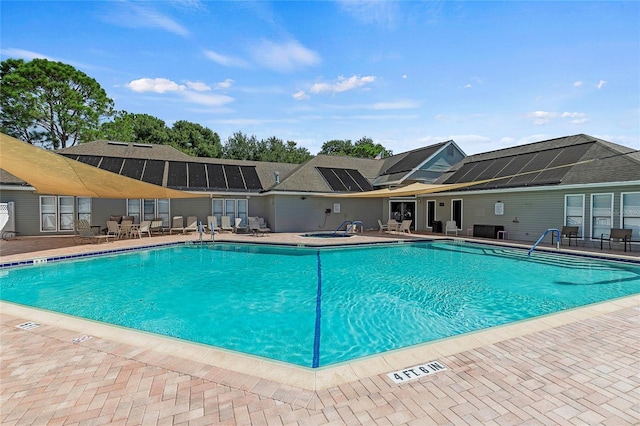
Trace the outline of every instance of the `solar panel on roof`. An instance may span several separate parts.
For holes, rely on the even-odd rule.
[[[499,177],[507,176],[511,176],[516,175],[521,172],[534,157],[535,157],[536,153],[527,153],[515,156],[511,162],[505,167]],[[500,186],[511,186],[510,183],[511,178],[509,179],[505,179],[500,181]]]
[[[76,160],[89,165],[96,167],[98,166],[102,157],[98,156],[82,155],[80,155],[75,158]]]
[[[548,165],[549,170],[542,172],[536,177],[535,182],[538,184],[563,181],[562,179],[569,169],[569,167],[553,168],[562,165],[567,165],[572,164],[580,160],[592,145],[591,141],[590,143],[569,146],[564,148],[560,154]]]
[[[142,177],[142,181],[157,185],[163,185],[164,170],[165,166],[165,161],[159,160],[146,160],[144,171]]]
[[[355,181],[358,185],[362,191],[368,191],[373,190],[373,186],[372,185],[359,171],[351,169],[348,169],[347,171]]]
[[[406,172],[410,171],[419,166],[436,152],[442,148],[442,144],[430,147],[424,149],[407,153],[404,158],[403,158],[383,173],[384,175],[402,172]]]
[[[223,165],[225,173],[227,179],[228,189],[245,190],[246,188],[243,180],[241,175],[239,166],[233,165]]]
[[[465,164],[457,171],[451,176],[447,179],[445,183],[449,184],[463,182],[468,181],[465,179],[466,175],[470,172],[477,166],[478,162],[471,162]]]
[[[262,190],[263,188],[256,170],[255,166],[239,166],[244,179],[247,189],[252,190]]]
[[[479,180],[479,176],[481,176],[486,169],[491,167],[495,163],[495,159],[491,159],[489,160],[485,160],[476,162],[476,166],[472,168],[468,169],[464,176],[462,177],[461,182],[471,182]]]
[[[332,168],[317,167],[317,169],[321,174],[329,185],[333,191],[339,191],[343,192],[348,190],[343,183],[334,172]]]
[[[360,192],[361,190],[354,179],[349,175],[345,169],[334,168],[333,171],[336,175],[341,180],[347,191],[352,191]]]
[[[216,189],[227,189],[228,187],[226,181],[225,174],[223,168],[221,164],[207,164],[207,170],[209,181],[209,187]]]
[[[205,164],[201,163],[188,163],[188,184],[189,188],[207,188],[208,186],[206,173],[205,168]]]
[[[176,162],[170,161],[169,164],[167,186],[171,187],[182,188],[187,187],[187,164],[184,162]]]
[[[561,152],[562,148],[558,148],[537,152],[533,158],[520,170],[521,175],[513,178],[509,181],[509,186],[517,186],[530,184],[538,175],[538,173],[528,173],[541,170],[549,166],[549,165],[558,155]]]
[[[142,177],[143,172],[145,164],[145,160],[141,159],[125,159],[123,167],[121,173],[121,175],[129,177],[138,180]]]
[[[124,160],[123,158],[108,157],[104,157],[100,164],[100,168],[111,172],[119,174],[123,164]]]

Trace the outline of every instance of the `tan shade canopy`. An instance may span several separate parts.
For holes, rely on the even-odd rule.
[[[462,188],[480,184],[487,182],[491,180],[483,180],[483,181],[449,184],[434,184],[414,183],[401,187],[391,189],[387,188],[364,192],[341,194],[326,194],[327,197],[348,198],[382,198],[401,197],[440,192]]]
[[[134,198],[158,199],[165,198],[192,198],[209,197],[209,194],[195,194],[166,188],[126,177],[91,166],[68,158],[45,149],[39,148],[4,134],[0,133],[0,168],[23,180],[35,188],[37,193],[55,195],[80,196],[115,199]]]

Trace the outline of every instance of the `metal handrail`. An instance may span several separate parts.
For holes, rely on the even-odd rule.
[[[560,230],[555,228],[550,228],[545,231],[531,248],[528,253],[529,257],[533,251],[541,242],[544,238],[549,232],[553,232],[557,233],[557,240],[556,245],[557,243],[557,248],[559,249],[561,234],[560,235]]]

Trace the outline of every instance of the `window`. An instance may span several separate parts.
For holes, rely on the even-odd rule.
[[[92,223],[91,214],[91,198],[87,197],[77,197],[77,220],[86,220],[90,224]]]
[[[628,229],[632,229],[632,239],[636,239],[640,238],[640,192],[633,193],[621,193],[621,228]]]
[[[578,235],[584,235],[583,231],[584,217],[584,200],[585,196],[582,194],[577,195],[565,195],[565,221],[564,225],[569,226],[579,226]]]
[[[435,219],[436,217],[436,201],[434,200],[429,200],[426,202],[427,208],[427,222],[426,226],[429,228],[433,228]]]
[[[217,218],[219,224],[222,216],[229,216],[233,225],[235,218],[240,218],[243,220],[242,224],[247,224],[248,220],[248,199],[212,199],[212,215]]]
[[[127,214],[128,216],[132,216],[134,218],[133,223],[140,223],[141,204],[141,200],[137,199],[127,199]]]
[[[170,204],[169,199],[146,199],[142,200],[136,199],[127,199],[127,215],[134,217],[134,222],[139,223],[144,220],[151,220],[155,218],[159,218],[162,219],[163,227],[170,227],[170,220],[169,222],[170,215],[169,208]]]
[[[591,202],[592,220],[592,238],[599,238],[603,234],[609,234],[612,227],[613,219],[613,194],[593,194]]]
[[[68,231],[74,231],[75,210],[74,208],[75,202],[74,197],[70,196],[40,196],[40,230],[43,232]]]

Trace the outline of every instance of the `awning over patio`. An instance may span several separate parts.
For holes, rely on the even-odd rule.
[[[166,198],[192,198],[209,197],[209,194],[184,192],[155,185],[115,174],[65,157],[48,150],[36,147],[0,132],[0,168],[23,180],[35,188],[37,193],[55,195],[81,196],[113,199],[136,198],[157,199]]]

